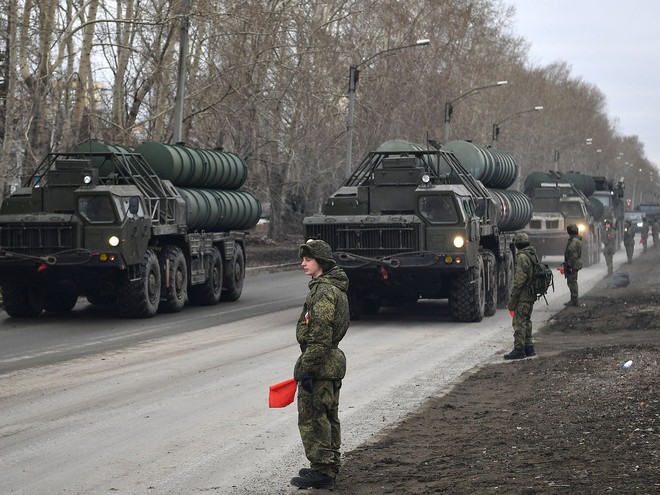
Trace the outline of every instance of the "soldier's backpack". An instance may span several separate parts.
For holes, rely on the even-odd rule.
[[[548,305],[547,300],[545,297],[551,286],[554,293],[554,279],[552,270],[550,269],[548,265],[541,262],[536,255],[533,256],[529,253],[525,253],[532,263],[533,269],[530,289],[536,297],[538,301],[542,296]]]

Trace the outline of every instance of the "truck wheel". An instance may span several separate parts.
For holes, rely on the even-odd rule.
[[[151,249],[146,251],[141,267],[141,279],[134,281],[129,280],[127,276],[120,288],[118,299],[118,307],[120,314],[127,317],[134,318],[144,318],[153,317],[157,312],[160,300],[161,286],[161,273],[157,257]]]
[[[185,256],[180,248],[176,246],[165,246],[160,253],[161,277],[162,282],[161,291],[161,299],[159,305],[159,311],[170,313],[180,312],[184,307],[187,297],[188,273]]]
[[[484,263],[485,289],[484,316],[492,316],[496,313],[498,298],[498,291],[496,271],[497,264],[495,254],[489,250],[484,250],[482,255]]]
[[[499,276],[499,280],[505,280],[505,284],[498,287],[497,302],[497,308],[504,309],[507,307],[513,285],[514,277],[514,259],[513,254],[508,249],[504,259],[498,263],[498,270],[504,273]],[[540,255],[538,259],[541,259]]]
[[[225,264],[224,277],[224,289],[222,293],[222,301],[235,301],[239,299],[242,293],[243,286],[245,275],[245,259],[242,247],[238,244],[235,245],[233,260]]]
[[[79,294],[77,288],[73,282],[69,281],[66,281],[57,283],[49,290],[45,306],[45,310],[48,312],[67,312],[72,310],[75,306],[78,300]]]
[[[485,303],[484,263],[480,255],[479,255],[475,266],[463,272],[454,279],[451,290],[450,302],[452,318],[457,321],[470,322],[478,322],[483,319]]]
[[[188,297],[191,304],[206,306],[218,304],[220,300],[222,292],[223,270],[223,264],[221,255],[217,247],[213,247],[210,255],[205,259],[207,276],[206,281],[202,284],[191,286],[188,292]]]
[[[26,287],[17,287],[5,284],[2,288],[2,293],[5,310],[9,316],[21,318],[36,317],[42,312],[45,306],[45,298],[38,290]]]

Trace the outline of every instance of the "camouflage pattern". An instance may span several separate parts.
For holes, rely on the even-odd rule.
[[[582,267],[581,257],[582,251],[582,247],[581,243],[582,239],[582,235],[570,235],[565,251],[564,258],[564,273],[567,280],[567,284],[570,291],[571,299],[577,300],[578,296],[578,272]]]
[[[516,257],[516,264],[513,285],[508,304],[508,309],[515,312],[512,320],[514,343],[515,349],[522,349],[526,346],[533,346],[531,316],[534,303],[537,299],[532,288],[533,265],[534,261],[538,259],[535,250],[531,245],[518,250]]]
[[[329,476],[336,477],[341,465],[340,456],[341,434],[338,413],[341,380],[315,380],[310,394],[301,387],[298,388],[298,426],[306,456],[310,463],[310,467]]]
[[[348,288],[348,279],[344,271],[336,265],[334,268],[309,282],[309,291],[296,327],[296,337],[302,352],[295,365],[294,372],[294,377],[298,382],[304,373],[310,373],[318,380],[340,380],[344,378],[346,370],[346,361],[344,353],[338,348],[338,344],[344,336],[349,326],[350,320],[347,292]]]
[[[515,310],[512,322],[514,343],[514,348],[521,349],[534,345],[532,337],[532,323],[531,318],[534,302],[519,302]]]
[[[301,258],[305,257],[314,259],[318,262],[324,272],[331,270],[336,264],[333,258],[331,247],[324,240],[310,239],[307,242],[299,246],[299,257]]]
[[[346,333],[350,323],[349,308],[347,296],[348,278],[341,268],[335,266],[309,282],[310,291],[306,298],[296,329],[296,337],[302,352],[294,367],[294,377],[299,383],[304,374],[311,374],[313,378],[312,392],[308,392],[301,387],[298,388],[298,424],[303,446],[311,468],[334,477],[340,469],[340,425],[338,413],[340,387],[346,372],[346,357],[337,346]]]
[[[624,225],[623,241],[626,251],[628,263],[632,263],[634,251],[635,239],[635,234],[633,225],[630,221],[626,221]]]
[[[603,235],[602,241],[604,246],[603,251],[604,256],[608,270],[608,274],[611,274],[613,270],[613,257],[616,251],[616,229],[610,225],[605,228]]]

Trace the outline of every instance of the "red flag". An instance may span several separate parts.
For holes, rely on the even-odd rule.
[[[269,389],[269,408],[279,408],[287,406],[293,402],[297,388],[297,382],[292,378],[270,386]]]

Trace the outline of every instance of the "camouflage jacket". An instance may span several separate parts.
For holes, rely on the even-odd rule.
[[[603,252],[606,254],[614,254],[616,251],[616,229],[612,227],[609,230],[605,229],[603,233],[603,237],[602,241],[604,246]]]
[[[566,275],[570,274],[572,271],[576,271],[582,268],[581,256],[582,252],[582,247],[581,243],[582,239],[582,235],[570,235],[565,251],[564,258],[564,267]]]
[[[532,280],[534,264],[532,260],[538,259],[535,250],[532,246],[528,246],[519,250],[516,255],[515,273],[513,285],[509,299],[508,306],[508,310],[515,310],[519,302],[534,303],[537,299],[536,295],[532,293]]]
[[[315,379],[336,380],[344,378],[346,370],[346,359],[344,353],[337,346],[346,333],[350,323],[350,318],[347,294],[348,286],[348,279],[344,271],[336,266],[327,272],[309,282],[309,291],[296,327],[296,337],[302,352],[294,367],[294,378],[299,381],[304,373],[312,373]]]
[[[633,226],[630,224],[626,224],[624,228],[623,241],[624,245],[626,246],[630,246],[635,244],[635,239],[634,241],[635,234]]]

